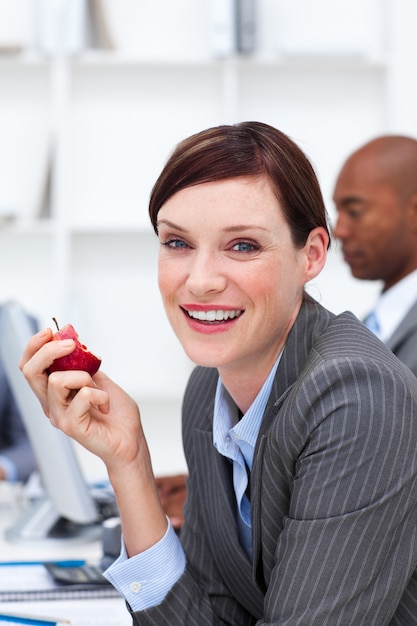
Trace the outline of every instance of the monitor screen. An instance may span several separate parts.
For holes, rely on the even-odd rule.
[[[44,495],[31,503],[14,525],[6,533],[6,539],[15,542],[49,540],[62,540],[83,541],[96,540],[100,535],[102,516],[98,510],[97,504],[85,480],[71,440],[63,433],[52,426],[44,414],[40,404],[20,370],[18,364],[24,349],[33,332],[30,322],[20,305],[14,302],[8,302],[1,306],[0,327],[0,355],[9,381],[34,451],[42,483]]]

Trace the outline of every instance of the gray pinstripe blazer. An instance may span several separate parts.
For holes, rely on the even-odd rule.
[[[236,509],[229,461],[219,455],[212,445],[212,417],[217,370],[196,367],[190,379],[183,403],[183,439],[189,470],[188,497],[181,539],[187,556],[187,569],[160,605],[133,615],[134,623],[142,625],[197,626],[228,624],[233,626],[266,625],[317,626],[393,626],[417,624],[417,380],[399,360],[350,313],[335,316],[307,297],[289,336],[276,375],[257,442],[251,476],[251,492],[254,560],[251,565],[239,543],[236,528]]]
[[[392,336],[387,340],[386,344],[402,362],[406,364],[413,372],[417,377],[417,300],[404,319],[394,332]]]

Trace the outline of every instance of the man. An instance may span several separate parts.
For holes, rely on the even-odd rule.
[[[17,481],[25,482],[36,466],[34,455],[20,414],[7,379],[1,360],[0,363],[0,480]],[[30,317],[34,331],[37,331],[37,325],[34,319]],[[1,322],[1,306],[0,308],[0,324]]]
[[[382,280],[382,290],[372,314],[364,321],[390,349],[417,375],[417,140],[406,136],[389,135],[375,138],[354,152],[344,164],[337,179],[334,191],[334,200],[338,214],[334,234],[341,242],[344,259],[348,264],[354,277],[363,280]]]

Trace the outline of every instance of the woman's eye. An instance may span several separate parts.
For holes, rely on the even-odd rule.
[[[233,245],[232,250],[240,252],[250,252],[255,251],[259,249],[259,247],[253,243],[246,241],[240,241]]]
[[[170,239],[164,242],[161,242],[163,246],[165,246],[169,248],[185,248],[189,246],[183,240],[179,239]]]

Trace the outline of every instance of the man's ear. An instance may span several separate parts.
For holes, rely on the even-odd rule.
[[[310,280],[316,277],[322,270],[326,261],[329,242],[329,235],[324,227],[317,227],[311,231],[308,237],[305,247],[307,262],[307,280]]]

